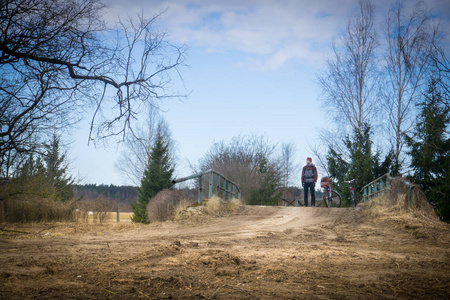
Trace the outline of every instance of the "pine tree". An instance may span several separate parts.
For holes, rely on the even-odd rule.
[[[68,166],[66,162],[67,158],[65,153],[61,153],[60,138],[54,135],[50,143],[45,145],[46,151],[44,158],[46,169],[46,178],[51,186],[53,187],[55,195],[55,199],[58,200],[64,201],[72,199],[74,196],[74,182],[71,176],[68,175]]]
[[[46,179],[46,170],[43,162],[40,156],[31,154],[26,159],[16,171],[14,177],[11,182],[11,188],[9,197],[7,198],[19,200],[44,199],[52,198],[54,195],[54,191],[52,187]]]
[[[149,223],[146,208],[150,200],[160,191],[164,189],[170,188],[173,186],[172,179],[174,168],[173,161],[169,150],[169,144],[159,127],[154,145],[149,156],[148,162],[138,193],[138,199],[132,206],[134,214],[131,221],[138,223]]]
[[[433,79],[429,82],[429,87],[423,101],[418,104],[420,111],[413,136],[406,136],[406,141],[409,148],[408,154],[411,156],[411,166],[413,170],[412,179],[424,190],[428,200],[437,207],[443,218],[448,221],[450,220],[450,140],[448,129],[450,123],[449,108],[445,103],[441,93],[438,89],[439,80]]]
[[[282,191],[280,188],[281,184],[281,178],[279,173],[278,175],[277,169],[274,165],[270,165],[269,161],[266,155],[262,153],[258,153],[258,168],[257,172],[258,176],[258,187],[251,190],[250,195],[250,199],[248,200],[248,204],[253,205],[277,205],[279,197],[283,196],[282,195]]]
[[[328,168],[329,174],[334,174],[337,181],[335,188],[340,192],[344,205],[350,205],[349,200],[349,190],[348,185],[342,182],[357,178],[354,188],[357,196],[362,187],[389,171],[393,165],[391,153],[387,155],[384,161],[380,163],[380,152],[373,153],[372,147],[370,126],[364,123],[363,130],[361,133],[355,128],[352,136],[347,136],[344,141],[347,160],[345,160],[343,154],[332,148],[329,149],[329,153],[327,157]]]

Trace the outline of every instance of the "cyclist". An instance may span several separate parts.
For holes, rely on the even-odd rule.
[[[303,167],[302,172],[302,176],[301,180],[302,182],[302,186],[304,189],[304,206],[307,207],[308,205],[308,188],[311,192],[311,206],[314,207],[315,205],[315,190],[314,188],[317,181],[318,175],[317,170],[314,164],[312,164],[312,159],[313,158],[309,157],[305,160],[307,164]]]

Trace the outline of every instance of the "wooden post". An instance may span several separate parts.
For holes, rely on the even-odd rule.
[[[1,218],[0,222],[2,223],[6,223],[6,206],[5,202],[7,201],[3,200],[1,202],[0,200],[1,204]]]
[[[118,199],[117,203],[117,207],[116,212],[117,215],[116,218],[118,224],[120,221],[120,214],[119,203],[120,203]]]

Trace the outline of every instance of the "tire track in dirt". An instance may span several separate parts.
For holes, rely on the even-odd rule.
[[[450,297],[450,240],[448,231],[435,235],[432,227],[422,229],[434,235],[413,235],[418,229],[403,226],[363,220],[360,208],[322,208],[245,206],[233,214],[219,217],[201,216],[197,219],[174,222],[155,223],[148,226],[131,226],[124,232],[101,232],[102,226],[93,226],[90,232],[40,238],[16,238],[0,240],[0,298],[15,299],[42,298],[150,299],[318,299],[341,298],[351,299],[410,298],[424,297],[442,299]]]

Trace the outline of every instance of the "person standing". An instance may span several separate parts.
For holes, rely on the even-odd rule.
[[[315,185],[317,181],[318,175],[317,170],[314,164],[312,164],[312,159],[313,158],[309,157],[305,160],[307,164],[303,167],[302,171],[302,175],[301,179],[302,183],[302,187],[304,188],[304,206],[307,207],[308,205],[308,190],[312,191],[311,192],[311,207],[315,207]]]

